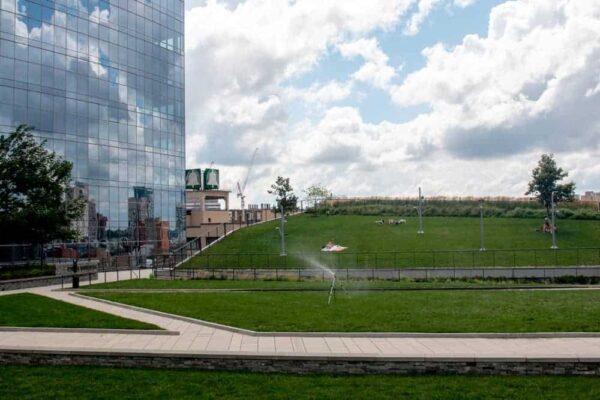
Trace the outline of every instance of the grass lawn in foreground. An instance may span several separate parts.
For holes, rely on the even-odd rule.
[[[109,314],[30,293],[6,295],[0,296],[0,326],[27,327],[50,327],[73,328],[142,329],[161,329],[157,326],[141,322],[123,318]]]
[[[208,293],[126,293],[90,292],[91,296],[257,331],[340,332],[575,332],[579,331],[592,332],[600,331],[600,291],[593,290],[527,291],[427,291],[389,292],[339,291],[331,305],[327,304],[328,292],[230,292]]]
[[[566,251],[570,248],[600,247],[600,221],[560,220],[557,224],[559,230],[557,237],[560,250],[556,252],[550,250],[551,236],[534,230],[541,226],[543,221],[535,219],[501,218],[489,218],[485,220],[485,246],[490,251],[480,253],[479,218],[431,217],[424,219],[425,235],[417,235],[417,219],[408,217],[405,225],[378,225],[373,222],[379,217],[359,216],[319,216],[300,215],[289,218],[285,228],[288,257],[278,257],[280,242],[277,220],[243,229],[234,233],[188,262],[187,267],[306,267],[319,263],[334,267],[392,267],[439,266],[544,265],[578,265],[600,263],[600,253],[596,250]],[[319,250],[329,240],[349,248],[344,253],[330,254],[324,253]],[[508,250],[542,249],[535,252],[494,252],[490,250]],[[444,252],[431,256],[430,251],[457,251],[463,252]],[[394,255],[385,252],[405,252]]]
[[[345,376],[264,374],[205,371],[132,369],[128,368],[3,366],[0,370],[0,397],[4,399],[22,398],[33,399],[106,399],[133,398],[156,399],[264,399],[347,399],[351,398],[368,399],[464,399],[565,399],[596,399],[600,397],[600,380],[594,377],[516,376],[401,376],[382,375],[366,376]],[[81,384],[73,385],[75,380]]]

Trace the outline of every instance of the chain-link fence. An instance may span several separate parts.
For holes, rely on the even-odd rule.
[[[332,269],[345,268],[459,268],[546,266],[585,266],[600,265],[600,248],[566,248],[564,249],[525,249],[459,250],[385,252],[351,252],[330,253],[324,252],[302,253],[288,253],[286,257],[278,254],[255,253],[223,254],[204,252],[183,263],[182,268],[212,269],[217,268],[289,268],[302,269],[324,267]]]

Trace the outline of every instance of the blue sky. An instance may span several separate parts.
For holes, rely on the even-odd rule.
[[[224,185],[232,187],[244,174],[252,150],[258,146],[257,165],[249,184],[249,196],[258,201],[269,201],[264,189],[277,175],[288,176],[299,190],[319,182],[339,194],[353,196],[413,194],[420,184],[431,195],[523,195],[530,172],[542,153],[552,152],[581,190],[600,190],[600,119],[596,111],[600,106],[600,3],[573,0],[330,0],[323,2],[310,0],[197,0],[186,4],[186,71],[187,167],[201,167],[212,161],[223,170]]]
[[[438,43],[451,47],[461,43],[465,35],[472,34],[483,36],[487,34],[490,10],[496,5],[503,2],[499,0],[478,1],[469,7],[461,8],[450,8],[439,4],[429,16],[416,35],[410,36],[402,34],[403,26],[398,26],[391,31],[381,30],[373,35],[378,41],[383,51],[389,56],[391,65],[399,69],[397,83],[401,83],[408,73],[423,67],[426,61],[422,54],[422,50]],[[336,103],[341,106],[353,106],[359,109],[365,122],[374,123],[385,121],[400,123],[408,121],[421,113],[427,112],[430,108],[426,105],[407,107],[395,106],[385,91],[359,83],[357,91],[360,95]],[[360,66],[361,62],[357,59],[346,60],[338,51],[333,50],[328,53],[313,71],[290,80],[290,84],[299,87],[309,87],[317,82],[346,79]],[[293,103],[290,108],[290,116],[294,119],[303,117],[303,108]]]

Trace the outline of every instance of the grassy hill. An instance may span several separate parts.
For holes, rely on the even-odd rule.
[[[426,252],[464,251],[452,256],[454,264],[459,256],[458,265],[462,265],[461,256],[472,260],[472,251],[480,248],[479,218],[439,217],[424,217],[424,235],[417,235],[417,218],[408,218],[405,225],[378,225],[374,223],[380,217],[364,216],[322,216],[300,215],[289,218],[285,228],[288,257],[288,266],[299,266],[298,262],[294,263],[295,258],[301,258],[298,254],[311,254],[316,257],[353,258],[355,253]],[[518,252],[518,256],[529,253],[524,259],[515,263],[518,265],[576,264],[576,253],[560,250],[557,255],[550,251],[551,235],[535,231],[542,225],[541,219],[505,218],[486,218],[485,223],[485,247],[489,250],[544,249],[534,254],[530,252]],[[219,259],[226,259],[221,255],[240,255],[240,265],[267,264],[256,257],[252,260],[247,260],[247,254],[280,254],[280,240],[277,220],[238,231],[204,252],[202,256],[191,261],[189,266],[208,266],[209,257],[211,266],[219,266]],[[557,242],[561,249],[600,246],[600,221],[561,220],[558,224]],[[341,255],[321,253],[320,249],[329,240],[349,248]],[[581,251],[581,263],[598,263],[598,251]],[[489,251],[482,255],[477,251],[477,257],[511,257],[511,264],[517,256],[512,254]],[[410,266],[408,254],[396,256],[396,266]],[[235,263],[230,256],[228,261],[221,266],[230,266]],[[481,260],[481,265],[490,265],[492,260]],[[407,258],[403,264],[398,261],[398,256]]]

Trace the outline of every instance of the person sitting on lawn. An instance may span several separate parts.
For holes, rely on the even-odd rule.
[[[553,228],[551,223],[550,222],[549,218],[546,217],[544,220],[544,224],[542,230],[545,233],[552,233]]]

